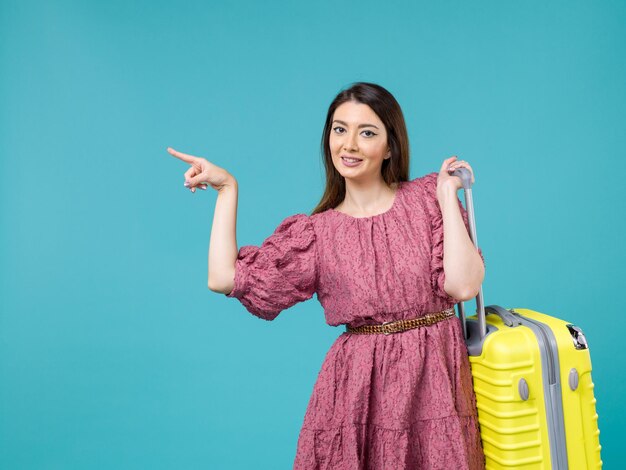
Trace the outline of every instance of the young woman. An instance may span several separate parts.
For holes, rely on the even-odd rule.
[[[451,174],[457,167],[472,167],[455,156],[444,160],[439,171],[409,180],[409,143],[402,111],[394,97],[380,85],[359,82],[340,92],[329,106],[321,142],[326,172],[326,188],[321,200],[310,216],[303,213],[288,216],[260,246],[246,245],[237,250],[236,237],[237,182],[231,174],[204,159],[167,149],[173,155],[190,164],[185,185],[193,192],[211,185],[218,193],[209,249],[209,289],[238,299],[249,312],[270,321],[284,310],[317,294],[329,326],[345,325],[345,330],[330,347],[319,372],[299,435],[294,469],[482,469],[484,464],[469,362],[459,319],[454,314],[454,304],[475,297],[484,277],[484,259],[469,238],[467,215],[457,195],[461,180]]]

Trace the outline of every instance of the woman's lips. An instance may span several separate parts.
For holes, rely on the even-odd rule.
[[[345,158],[347,157],[341,157],[341,159],[345,166],[352,167],[358,166],[362,161],[363,160],[359,159],[356,161],[355,161],[351,159],[349,160]]]

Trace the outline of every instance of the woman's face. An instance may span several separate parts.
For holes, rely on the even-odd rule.
[[[368,105],[351,101],[342,104],[336,108],[332,118],[329,140],[329,145],[334,166],[341,175],[345,178],[362,181],[380,177],[383,159],[389,158],[390,153],[387,142],[387,133],[384,125],[377,115]],[[352,157],[358,159],[358,162],[346,161],[343,157]]]

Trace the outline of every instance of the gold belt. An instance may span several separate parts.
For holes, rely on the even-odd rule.
[[[351,327],[346,324],[346,332],[356,334],[372,334],[381,333],[386,335],[403,331],[419,327],[431,325],[451,317],[455,315],[455,310],[453,306],[451,308],[438,312],[425,315],[417,318],[384,322],[384,323],[377,325],[364,325],[357,327]]]

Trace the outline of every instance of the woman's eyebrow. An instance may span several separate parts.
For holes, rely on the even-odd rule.
[[[378,129],[378,127],[372,124],[364,123],[366,124],[362,124],[358,125],[358,128],[369,127],[373,127],[377,129]],[[340,120],[335,120],[332,122],[336,122],[347,126],[347,123],[344,122]]]

